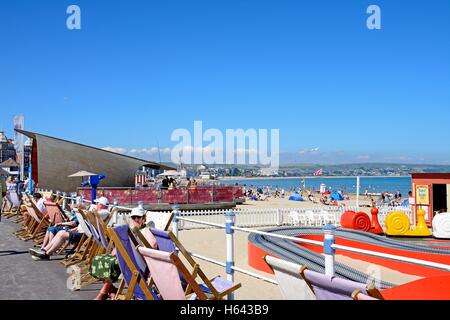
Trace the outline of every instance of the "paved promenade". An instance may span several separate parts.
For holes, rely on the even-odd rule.
[[[65,268],[60,262],[63,256],[57,256],[48,261],[34,261],[27,250],[34,245],[31,241],[26,242],[18,239],[13,234],[20,226],[3,217],[0,223],[0,300],[91,300],[97,295],[102,283],[96,283],[80,291],[73,292],[68,289],[66,285],[68,275]]]

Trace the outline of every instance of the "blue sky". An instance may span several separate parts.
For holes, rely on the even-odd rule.
[[[179,128],[193,130],[193,120],[202,120],[205,128],[231,129],[242,128],[280,129],[280,149],[286,162],[367,162],[450,163],[450,0],[344,1],[257,0],[213,1],[52,1],[0,1],[0,126],[11,136],[13,115],[24,114],[26,129],[100,147],[122,148],[124,152],[139,149],[134,155],[156,157],[151,147],[172,148],[176,143],[169,141],[172,130]],[[367,30],[367,7],[371,4],[380,5],[382,16],[382,30]],[[68,30],[66,9],[71,3],[81,7],[81,30]]]

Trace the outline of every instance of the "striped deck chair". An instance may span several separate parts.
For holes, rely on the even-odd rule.
[[[316,300],[314,293],[306,283],[300,275],[302,267],[300,265],[266,255],[264,259],[274,273],[282,296],[284,300]]]
[[[6,218],[10,218],[18,214],[21,206],[22,201],[19,198],[16,192],[9,192],[4,198],[2,212],[3,210],[3,216]]]
[[[116,251],[116,255],[124,280],[128,287],[128,289],[124,299],[127,300],[134,298],[138,300],[154,300],[159,298],[152,290],[146,281],[149,277],[148,267],[142,257],[138,252],[136,248],[138,244],[131,231],[127,225],[121,225],[113,228],[108,228],[108,235],[115,245]]]
[[[87,218],[83,210],[78,209],[74,211],[78,221],[78,222],[84,232],[83,236],[78,245],[75,249],[74,253],[61,262],[66,268],[78,264],[84,264],[84,262],[87,258],[90,251],[95,242],[93,239],[92,234],[89,228],[86,223]],[[84,267],[86,270],[86,266],[82,265],[77,266],[81,269]]]
[[[241,286],[240,284],[233,286],[227,281],[219,278],[220,282],[216,280],[211,280],[215,287],[220,293],[217,295],[205,292],[203,284],[197,283],[196,278],[200,266],[196,265],[193,272],[189,271],[177,255],[176,252],[166,252],[142,247],[137,248],[144,258],[150,270],[154,282],[163,300],[193,300],[197,299],[202,300],[214,300],[221,299]],[[179,273],[188,283],[194,293],[188,296],[183,288]]]
[[[91,264],[95,256],[100,255],[106,253],[110,253],[113,246],[113,242],[108,239],[107,233],[107,229],[106,225],[103,220],[98,214],[97,212],[86,212],[85,217],[87,218],[85,222],[92,235],[92,238],[96,244],[96,245],[91,248],[91,251],[84,262],[84,274],[80,278],[80,289],[89,286],[89,285],[99,281],[99,279],[91,276],[88,271],[88,268]]]
[[[366,284],[352,281],[315,272],[307,269],[307,267],[292,263],[273,257],[266,255],[264,258],[275,274],[279,284],[282,295],[291,300],[310,300],[314,299],[313,294],[317,300],[354,300],[353,295],[356,291],[363,294],[379,299],[382,299],[381,293],[377,290],[373,284]],[[307,291],[306,285],[311,290]]]
[[[193,259],[191,255],[184,247],[174,234],[170,231],[164,231],[152,228],[151,231],[157,240],[158,248],[160,251],[171,252],[176,252],[177,249],[186,260],[190,266],[192,271],[191,275],[195,280],[198,276],[204,283],[199,285],[203,292],[215,298],[213,299],[221,299],[230,293],[241,287],[241,284],[234,284],[218,276],[214,277],[213,279],[209,279],[200,267],[200,265]],[[189,294],[193,289],[188,279],[184,279],[184,274],[180,271],[180,278],[182,283],[186,288],[185,293]]]
[[[48,218],[45,217],[39,210],[34,202],[28,194],[25,195],[28,197],[28,202],[26,203],[26,207],[28,214],[32,217],[31,221],[28,226],[25,227],[25,232],[20,231],[16,233],[20,239],[25,241],[32,240],[38,245],[42,244],[45,233],[47,229],[51,224]]]
[[[57,203],[46,201],[45,204],[47,210],[47,214],[46,214],[52,225],[53,224],[54,225],[58,223],[66,222],[70,221],[68,217],[62,209]]]

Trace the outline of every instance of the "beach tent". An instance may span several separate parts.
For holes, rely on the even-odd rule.
[[[290,201],[304,201],[304,200],[301,195],[297,192],[294,192],[289,198]]]
[[[345,200],[344,199],[342,196],[342,195],[335,191],[336,192],[331,193],[330,198],[331,196],[332,200],[339,201]]]

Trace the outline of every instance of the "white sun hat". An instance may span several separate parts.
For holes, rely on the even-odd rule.
[[[109,204],[109,202],[107,198],[105,197],[101,197],[99,198],[94,200],[95,203],[99,203],[105,206],[108,206]]]
[[[139,207],[134,207],[136,208],[133,208],[131,212],[130,217],[132,217],[136,216],[141,217],[145,216],[145,210],[143,208]]]

